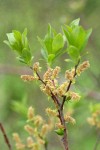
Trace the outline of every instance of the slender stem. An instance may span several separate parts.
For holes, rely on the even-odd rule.
[[[77,74],[76,72],[77,70],[77,68],[80,62],[80,59],[76,65],[75,64],[75,68],[74,77],[73,75],[74,79]],[[72,80],[70,80],[66,90],[66,92],[68,92],[71,86],[72,82]],[[61,109],[63,109],[64,104],[66,100],[66,96],[64,96],[63,99],[62,106],[61,104]]]
[[[5,142],[9,149],[10,150],[12,150],[11,145],[8,138],[3,126],[1,122],[0,124],[0,128],[4,138]]]
[[[65,150],[69,150],[68,145],[68,139],[67,128],[65,123],[63,110],[60,109],[59,111],[58,109],[59,117],[61,123],[64,127],[64,134],[62,138],[62,140]]]
[[[59,110],[58,109],[59,116],[59,120],[60,118],[61,123],[64,127],[64,134],[62,139],[65,150],[69,150],[68,142],[68,138],[67,127],[65,123],[64,117],[64,113],[63,110],[64,104],[66,100],[66,96],[64,96],[63,99],[62,103]],[[76,63],[75,68],[74,77],[77,75],[76,70],[77,72],[77,68],[79,64],[80,60],[79,60],[77,64]],[[72,82],[71,79],[67,88],[66,91],[67,92],[68,92],[71,86]]]
[[[95,145],[93,150],[97,150],[97,148],[100,142],[100,132],[97,137]]]
[[[48,150],[48,147],[46,142],[44,146],[45,150]]]

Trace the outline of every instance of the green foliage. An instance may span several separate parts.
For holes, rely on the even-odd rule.
[[[51,65],[56,58],[58,56],[62,54],[63,54],[62,48],[64,47],[64,42],[63,35],[60,33],[57,34],[55,30],[50,26],[52,25],[48,25],[48,30],[47,34],[46,34],[44,39],[40,39],[38,36],[38,39],[42,47],[41,51],[42,55],[48,64]]]
[[[100,110],[100,103],[96,103],[96,104],[91,103],[89,107],[91,112],[94,112]]]
[[[64,134],[64,129],[59,129],[55,130],[56,133],[61,136]]]
[[[86,45],[90,35],[92,31],[92,29],[87,30],[87,31],[83,29],[83,27],[79,25],[79,23],[80,19],[75,19],[69,26],[67,25],[66,24],[64,28],[63,26],[63,29],[67,42],[67,52],[71,58],[74,63],[78,63],[76,62],[80,59],[82,50],[84,49]],[[46,34],[44,39],[40,39],[38,36],[38,39],[42,47],[41,51],[42,55],[49,65],[51,65],[53,62],[57,57],[57,56],[61,55],[66,52],[64,49],[65,42],[63,37],[65,37],[60,33],[56,33],[56,32],[49,24],[48,29],[48,33]]]
[[[54,61],[58,56],[63,54],[66,52],[68,53],[74,63],[78,63],[76,62],[80,59],[82,50],[84,49],[87,43],[89,37],[92,31],[91,29],[85,31],[82,26],[79,25],[79,23],[80,19],[76,19],[68,26],[69,25],[65,25],[63,28],[64,33],[67,40],[67,52],[66,49],[64,46],[65,44],[64,35],[60,33],[58,33],[52,28],[50,24],[48,26],[48,31],[44,38],[45,39],[42,39],[38,37],[38,41],[39,41],[42,47],[41,50],[42,55],[48,64],[48,65],[52,65]],[[29,44],[27,38],[27,30],[26,28],[22,34],[18,31],[12,31],[12,33],[7,33],[8,41],[4,41],[11,49],[16,51],[19,55],[18,60],[30,66],[33,58],[30,52],[30,49]]]
[[[67,40],[67,49],[68,53],[72,60],[76,63],[80,57],[81,55],[81,53],[84,49],[88,41],[90,34],[91,36],[92,29],[86,30],[84,30],[82,26],[79,25],[79,23],[80,19],[75,19],[77,20],[72,21],[70,25],[68,26],[69,25],[65,25],[65,27],[63,29],[65,36]]]
[[[24,119],[25,117],[26,119],[28,106],[27,101],[27,97],[25,94],[23,98],[21,101],[15,100],[13,100],[11,104],[11,108],[14,112],[18,113],[19,117],[20,115],[22,119],[22,116]]]
[[[12,33],[8,33],[7,35],[8,41],[7,40],[3,42],[5,43],[13,50],[17,52],[19,56],[20,57],[17,57],[19,61],[24,63],[30,65],[32,60],[32,56],[30,52],[30,49],[27,37],[27,30],[26,28],[22,34],[18,31],[14,30],[13,29]]]

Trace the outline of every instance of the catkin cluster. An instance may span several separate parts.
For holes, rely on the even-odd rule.
[[[92,116],[87,118],[88,123],[92,126],[94,126],[100,129],[100,110],[96,110],[96,111],[92,113]]]
[[[40,115],[35,115],[33,107],[29,107],[27,115],[28,119],[26,125],[25,124],[24,129],[28,134],[29,136],[27,137],[25,142],[23,142],[23,139],[22,141],[18,133],[14,133],[13,135],[14,141],[16,142],[16,146],[15,144],[17,150],[25,150],[26,148],[32,150],[42,150],[45,145],[47,141],[46,140],[47,133],[50,132],[53,127],[52,124],[52,123],[50,120],[47,124]]]

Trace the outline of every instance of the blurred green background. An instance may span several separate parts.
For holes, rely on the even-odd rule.
[[[28,32],[28,37],[32,53],[36,56],[35,59],[36,62],[41,55],[40,52],[40,45],[37,40],[37,35],[43,37],[47,30],[48,22],[58,31],[62,32],[60,27],[64,24],[69,23],[73,20],[77,18],[81,18],[81,25],[86,29],[93,27],[93,32],[91,37],[88,43],[87,49],[89,53],[87,56],[84,56],[84,59],[90,61],[91,67],[89,70],[84,73],[79,78],[76,85],[76,89],[82,94],[82,98],[80,102],[74,105],[74,116],[77,122],[74,126],[68,124],[69,133],[68,131],[69,136],[70,150],[93,150],[96,140],[97,134],[95,129],[89,126],[86,120],[89,115],[90,117],[89,105],[91,102],[96,103],[100,102],[100,40],[100,0],[37,0],[0,0],[0,61],[0,121],[4,126],[7,134],[10,140],[12,145],[14,145],[12,138],[12,133],[17,131],[24,137],[24,131],[23,126],[25,123],[26,118],[25,114],[25,110],[31,105],[35,107],[36,113],[42,114],[45,118],[45,114],[44,110],[46,107],[51,105],[51,102],[47,100],[46,96],[40,92],[37,85],[32,83],[24,83],[20,78],[20,74],[33,74],[30,70],[15,59],[15,55],[3,42],[6,38],[6,33],[12,32],[13,28],[22,32],[27,26]],[[59,144],[60,139],[56,137],[55,133],[51,133],[49,137],[49,149],[56,150],[62,150],[62,148]],[[6,150],[7,146],[4,141],[2,133],[0,131],[0,150]],[[59,58],[58,65],[62,66],[65,70],[67,67],[67,63],[64,63],[63,59],[67,57],[65,55],[63,58]],[[100,149],[100,146],[98,146],[98,150]]]

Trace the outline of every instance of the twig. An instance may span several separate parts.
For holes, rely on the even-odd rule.
[[[64,104],[66,100],[66,96],[64,96],[63,99],[62,103],[59,110],[58,109],[59,116],[59,120],[60,118],[61,123],[64,127],[64,134],[62,139],[65,149],[65,150],[69,150],[68,143],[68,139],[67,128],[65,122],[63,110]],[[80,60],[79,60],[77,64],[76,63],[75,68],[74,77],[77,75],[76,70],[77,72],[77,68],[79,64]],[[71,86],[72,82],[71,79],[69,83],[69,84],[66,90],[66,92],[68,92]]]
[[[1,122],[0,125],[0,129],[3,135],[5,142],[9,149],[10,150],[12,150],[11,145],[5,131],[3,126]]]
[[[75,66],[74,79],[77,74],[76,72],[77,70],[77,68],[80,62],[80,59],[77,64]],[[66,92],[68,92],[71,86],[72,82],[72,80],[70,80],[69,84],[66,90]],[[64,104],[66,100],[66,96],[64,96],[63,99],[62,106],[61,104],[61,109],[63,109]]]
[[[97,150],[98,144],[99,146],[100,138],[100,132],[97,137],[97,139],[93,150]]]

